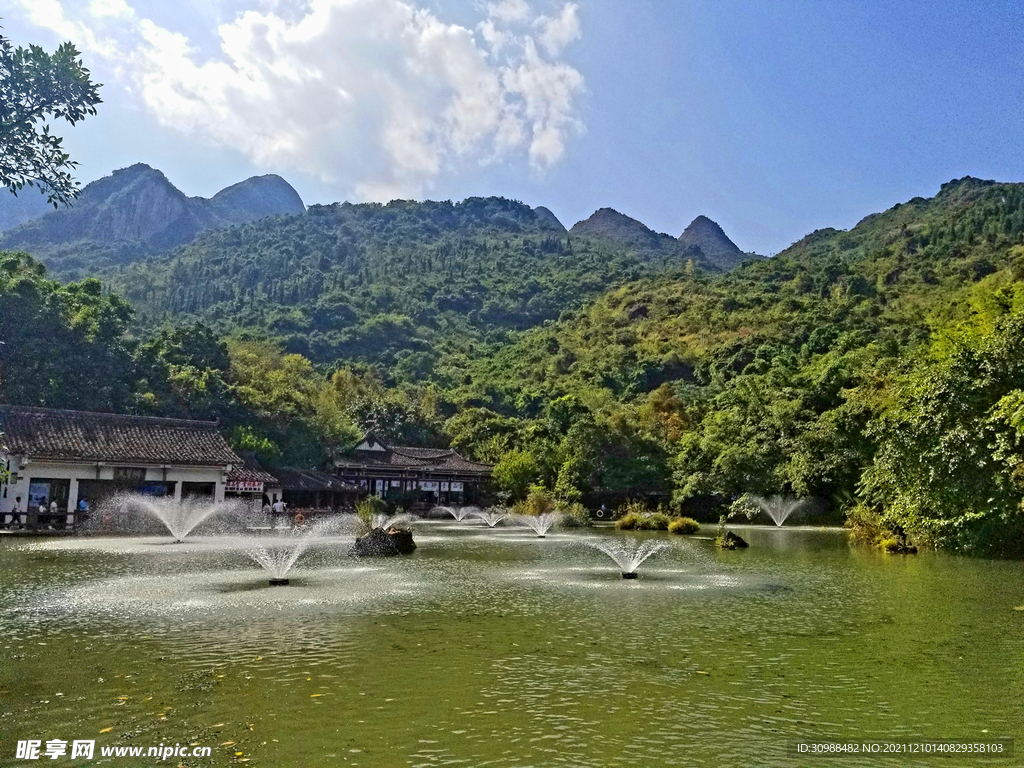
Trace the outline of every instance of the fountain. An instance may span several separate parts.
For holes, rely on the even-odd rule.
[[[649,539],[641,542],[633,540],[609,539],[590,539],[583,542],[607,555],[619,566],[622,579],[638,579],[637,569],[646,559],[670,545],[666,543]]]
[[[448,507],[450,506],[439,506],[435,508],[451,515],[457,521],[461,522],[471,515],[476,515],[480,512],[479,508],[472,506]]]
[[[513,518],[516,523],[533,529],[539,538],[544,538],[548,530],[557,522],[560,517],[558,513],[543,513],[538,515],[517,515]]]
[[[489,527],[493,528],[503,520],[510,516],[507,511],[502,511],[497,508],[492,508],[488,510],[476,512],[476,516],[485,522]]]
[[[791,514],[803,506],[806,500],[775,495],[767,498],[751,494],[748,498],[769,516],[779,528]]]
[[[140,521],[146,519],[159,521],[171,535],[175,543],[181,543],[197,526],[213,517],[227,514],[238,515],[245,514],[244,504],[232,502],[216,502],[207,497],[190,497],[179,500],[168,497],[156,497],[137,494],[129,494],[115,497],[100,509],[98,520],[104,527],[114,526],[120,529],[129,530],[137,529]]]
[[[269,575],[269,586],[289,585],[290,581],[288,574],[294,564],[315,539],[326,533],[330,526],[325,524],[307,526],[302,529],[294,529],[289,536],[274,538],[267,542],[245,548],[245,553],[255,562],[264,568]]]
[[[379,529],[386,531],[393,529],[408,530],[412,523],[416,521],[416,516],[408,513],[402,513],[391,515],[381,513],[373,515],[369,526],[370,530]]]

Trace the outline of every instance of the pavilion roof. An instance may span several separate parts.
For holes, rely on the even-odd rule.
[[[24,455],[36,459],[204,466],[242,465],[241,460],[229,447],[215,422],[3,405],[0,409],[0,445],[7,453]]]

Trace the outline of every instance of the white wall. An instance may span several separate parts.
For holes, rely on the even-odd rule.
[[[23,463],[17,455],[8,457],[0,451],[0,461],[5,465],[10,460],[11,476],[8,483],[0,484],[0,515],[13,508],[16,497],[20,496],[22,500],[21,509],[25,512],[30,484],[32,478],[61,479],[70,479],[69,506],[76,506],[78,499],[78,480],[114,480],[114,466],[140,466],[136,464],[101,464],[97,475],[97,464],[85,462],[61,462],[32,460]],[[218,467],[193,467],[172,465],[165,468],[154,466],[146,467],[146,482],[175,482],[175,497],[180,498],[182,482],[215,483],[215,501],[224,501],[226,472]]]

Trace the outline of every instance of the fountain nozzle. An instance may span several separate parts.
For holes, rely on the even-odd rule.
[[[268,582],[270,586],[278,586],[289,585],[290,582],[288,578],[270,578]]]
[[[638,573],[634,571],[630,572],[622,572],[621,575],[623,579],[638,579]]]

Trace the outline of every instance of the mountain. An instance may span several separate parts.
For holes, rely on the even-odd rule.
[[[611,208],[606,207],[598,210],[588,218],[575,224],[570,230],[570,234],[578,236],[586,236],[614,243],[642,254],[673,252],[680,251],[679,243],[669,235],[657,233],[650,229],[640,222],[625,215]]]
[[[47,202],[47,195],[34,188],[27,187],[22,189],[17,196],[4,190],[0,190],[0,233],[54,210],[53,206]]]
[[[967,320],[980,312],[1013,305],[1012,291],[990,307],[973,297],[979,283],[992,279],[996,295],[1004,286],[1024,279],[1024,184],[998,183],[968,177],[947,182],[933,198],[918,197],[866,217],[849,230],[816,230],[770,259],[748,259],[728,272],[690,279],[668,272],[609,289],[566,318],[519,336],[517,342],[480,361],[488,373],[469,371],[475,377],[510,389],[539,390],[555,398],[597,382],[617,395],[636,396],[669,381],[707,384],[766,369],[773,360],[785,361],[788,355],[812,355],[876,344],[905,349],[928,338],[934,325],[951,319]],[[598,212],[606,224],[636,228],[639,223],[618,214]],[[708,219],[686,228],[688,232],[710,232],[718,242],[721,230]]]
[[[541,219],[548,222],[557,229],[562,232],[566,231],[565,227],[549,209],[543,206],[538,206],[533,209],[535,214]]]
[[[209,208],[220,218],[233,224],[240,224],[266,216],[301,213],[306,209],[296,190],[289,183],[279,176],[271,174],[250,178],[221,190],[209,200]]]
[[[241,224],[264,216],[302,213],[305,207],[295,190],[277,175],[254,177],[221,191],[211,199],[185,197],[160,171],[140,163],[88,184],[71,206],[52,211],[9,230],[0,237],[0,249],[25,250],[41,259],[57,274],[74,277],[79,273],[91,274],[113,264],[131,262],[191,241],[201,231]]]
[[[728,237],[718,224],[704,215],[698,215],[685,229],[677,240],[685,246],[699,249],[710,262],[723,271],[728,271],[739,264],[750,256],[739,249]]]
[[[606,207],[598,210],[588,218],[575,224],[570,231],[572,235],[587,236],[614,243],[648,257],[675,254],[682,258],[692,259],[698,264],[711,271],[729,271],[751,256],[740,250],[726,235],[719,225],[704,216],[698,216],[686,229],[678,239],[666,234],[655,232],[639,221]]]
[[[737,511],[731,504],[744,493],[813,497],[838,520],[846,514],[866,538],[887,538],[897,525],[917,542],[933,542],[976,552],[1024,553],[1024,522],[1021,517],[1024,429],[1024,186],[965,178],[946,183],[933,198],[916,198],[865,218],[848,231],[826,229],[813,232],[771,259],[747,259],[725,274],[660,274],[614,287],[575,310],[466,361],[440,361],[437,370],[458,370],[463,382],[445,394],[449,402],[473,404],[472,419],[455,416],[448,422],[453,444],[469,456],[487,456],[496,434],[506,435],[505,450],[527,451],[550,489],[576,487],[593,500],[669,496],[688,514],[711,520]]]
[[[105,273],[105,281],[137,305],[141,322],[154,323],[183,316],[201,319],[223,333],[244,327],[281,339],[289,351],[301,353],[321,364],[346,359],[426,375],[442,349],[503,342],[507,334],[555,319],[611,287],[627,280],[685,269],[687,256],[675,240],[664,235],[665,250],[643,254],[595,236],[569,237],[558,220],[519,202],[493,197],[440,202],[395,200],[387,204],[350,204],[314,205],[301,215],[260,219],[236,228],[208,231],[168,254]]]

